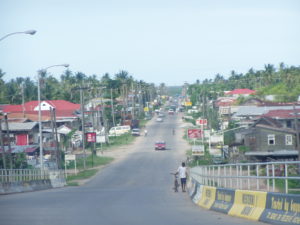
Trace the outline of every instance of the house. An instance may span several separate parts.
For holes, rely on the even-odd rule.
[[[268,117],[262,117],[257,121],[249,128],[243,131],[239,132],[236,136],[240,135],[240,140],[236,140],[237,142],[240,141],[249,150],[244,153],[247,157],[258,160],[281,159],[297,159],[298,155],[296,136],[296,130],[284,127],[283,125],[275,119]]]
[[[37,144],[38,142],[38,124],[37,122],[33,122],[19,123],[13,122],[15,123],[9,123],[8,127],[10,136],[9,140],[11,145],[23,146],[24,145],[30,145]],[[6,126],[3,122],[2,125],[2,132],[5,133],[7,132]],[[4,145],[8,145],[8,139],[6,135],[2,135],[5,136],[4,141]]]
[[[78,118],[78,114],[80,110],[80,104],[76,104],[63,100],[45,100],[41,102],[41,110],[43,126],[51,127],[51,114],[50,110],[55,108],[56,116],[56,120],[57,126],[66,125],[70,127],[79,127]],[[10,121],[25,118],[31,121],[38,121],[39,101],[31,101],[26,103],[23,105],[7,105],[3,107],[3,112],[8,114],[8,118]]]
[[[231,96],[235,98],[242,97],[249,97],[247,96],[255,94],[255,91],[254,90],[246,89],[234,89],[234,90],[226,92],[225,93],[226,96]]]

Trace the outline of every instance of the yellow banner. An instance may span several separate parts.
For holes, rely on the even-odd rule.
[[[148,112],[149,111],[149,107],[144,107],[144,112]]]
[[[216,192],[216,187],[214,187],[204,186],[202,192],[202,196],[201,200],[197,203],[201,206],[207,209],[210,209],[213,204],[215,200]]]
[[[192,102],[185,102],[185,106],[192,106]]]
[[[258,221],[265,208],[266,204],[267,192],[254,191],[250,191],[236,190],[235,194],[235,198],[233,206],[229,212],[228,214],[234,216],[236,216],[253,220]]]

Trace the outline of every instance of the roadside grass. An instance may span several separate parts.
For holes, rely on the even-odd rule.
[[[78,159],[76,164],[77,168],[80,172],[76,174],[70,175],[68,175],[66,180],[68,186],[77,186],[80,184],[75,180],[82,180],[87,179],[95,175],[100,169],[101,168],[93,168],[103,165],[105,165],[113,161],[113,158],[111,157],[95,156],[89,155],[86,159],[86,170],[82,170],[84,169],[84,162],[83,158]],[[68,164],[67,169],[74,169],[75,165],[73,160]]]
[[[109,137],[109,143],[107,144],[102,144],[102,147],[99,143],[97,146],[97,150],[103,151],[116,147],[120,146],[125,145],[131,144],[135,139],[136,137],[131,135],[131,133],[127,133],[119,136],[113,136]]]
[[[112,157],[108,157],[92,155],[88,155],[86,159],[86,168],[91,168],[103,165],[105,165],[113,161],[113,159]],[[76,160],[76,165],[78,170],[83,170],[84,168],[84,159],[82,158]],[[74,161],[72,161],[67,165],[67,169],[74,169],[75,166]]]
[[[99,169],[91,169],[87,170],[84,170],[79,172],[78,174],[74,175],[68,175],[66,181],[67,181],[67,185],[70,186],[77,186],[79,185],[77,181],[76,183],[76,180],[82,180],[87,179],[93,176],[97,173]]]

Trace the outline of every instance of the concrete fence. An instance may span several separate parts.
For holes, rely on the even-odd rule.
[[[7,194],[21,192],[41,190],[61,187],[65,186],[66,182],[64,172],[63,170],[50,170],[28,169],[22,170],[0,170],[0,194]]]
[[[298,173],[299,162],[280,162],[269,164],[258,164],[217,165],[198,168],[192,168],[190,174],[188,185],[189,194],[193,202],[201,207],[230,215],[252,220],[265,222],[273,224],[300,224],[300,195],[296,194],[291,194],[267,191],[262,191],[262,189],[269,190],[276,190],[275,182],[279,180],[284,180],[285,192],[289,191],[288,184],[288,180],[300,180],[294,175]],[[280,171],[275,169],[280,168]],[[271,176],[266,175],[271,173]],[[280,167],[278,165],[285,165]],[[268,184],[268,179],[270,183]],[[250,190],[252,188],[255,190]]]

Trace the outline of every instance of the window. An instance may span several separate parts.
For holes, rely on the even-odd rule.
[[[269,136],[268,134],[268,145],[275,145],[275,135],[274,134],[270,134]]]
[[[293,144],[293,140],[292,135],[285,135],[285,145],[292,145]]]

